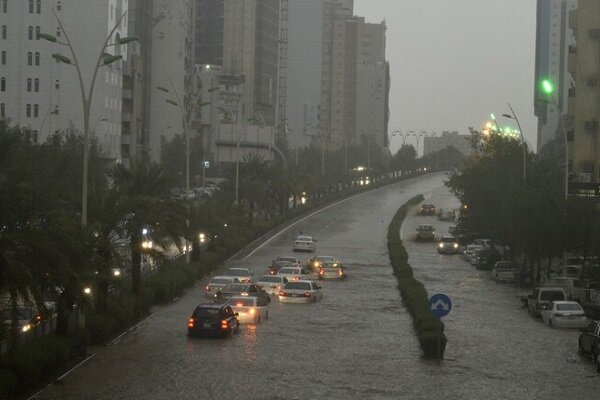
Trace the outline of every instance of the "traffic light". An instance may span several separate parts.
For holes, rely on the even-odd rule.
[[[541,83],[541,88],[544,93],[549,95],[553,93],[554,91],[554,84],[551,80],[547,79],[543,79]]]

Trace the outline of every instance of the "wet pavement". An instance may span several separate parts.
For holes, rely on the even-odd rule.
[[[600,378],[590,361],[577,356],[578,331],[551,329],[529,316],[518,299],[519,289],[509,284],[498,284],[490,280],[488,271],[478,271],[456,255],[438,255],[434,243],[416,243],[411,238],[418,223],[432,223],[441,235],[451,223],[416,215],[416,208],[411,212],[402,229],[411,264],[430,293],[444,292],[453,299],[453,310],[445,319],[448,342],[445,358],[441,363],[423,360],[412,326],[412,321],[402,304],[386,251],[387,226],[397,209],[416,194],[423,194],[438,207],[456,207],[458,203],[443,186],[444,174],[432,174],[359,195],[328,208],[292,226],[247,256],[232,261],[230,265],[252,267],[256,276],[267,273],[267,266],[277,255],[290,255],[293,238],[301,231],[317,238],[318,254],[336,256],[344,262],[348,275],[344,281],[322,281],[324,299],[314,304],[281,304],[275,299],[269,307],[269,319],[257,325],[244,325],[240,334],[228,339],[191,339],[186,336],[186,322],[195,305],[203,301],[202,281],[172,304],[155,308],[151,316],[114,344],[94,350],[96,355],[63,380],[37,395],[36,399],[438,399],[590,399],[598,397]],[[307,260],[311,254],[300,254]]]

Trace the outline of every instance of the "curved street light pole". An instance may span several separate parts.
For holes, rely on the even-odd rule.
[[[522,144],[523,152],[523,181],[526,182],[527,173],[526,172],[527,149],[527,145],[523,135],[523,132],[519,121],[510,103],[507,103],[512,115],[506,114],[502,115],[508,118],[513,119],[516,121],[519,131]]]
[[[83,164],[82,193],[82,200],[81,223],[84,228],[87,224],[88,194],[89,147],[90,141],[90,124],[89,117],[94,88],[99,68],[110,64],[122,58],[122,55],[112,55],[106,53],[106,49],[111,46],[119,46],[138,39],[134,38],[122,38],[113,44],[109,44],[109,42],[125,16],[126,12],[123,13],[107,36],[103,44],[94,69],[88,92],[86,92],[80,67],[73,47],[66,30],[61,20],[55,10],[53,10],[54,15],[65,38],[66,42],[58,41],[57,37],[46,33],[39,33],[39,37],[48,41],[68,47],[73,60],[58,53],[52,54],[52,58],[59,62],[72,65],[76,68],[80,89],[83,109],[84,135]]]

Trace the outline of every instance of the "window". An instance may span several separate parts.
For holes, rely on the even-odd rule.
[[[34,27],[30,26],[28,28],[28,39],[31,40],[33,39],[33,28]]]
[[[2,65],[6,65],[7,59],[7,53],[6,51],[2,51],[1,58],[1,63]]]
[[[2,11],[3,13],[7,13],[7,7],[8,1],[6,0],[2,0]]]
[[[0,90],[1,92],[5,92],[6,90],[6,79],[7,78],[4,77],[0,78]]]
[[[34,90],[35,92],[39,92],[39,80],[37,77],[34,81]]]
[[[59,0],[57,2],[57,7],[56,5],[57,10],[61,10],[61,1]]]
[[[27,88],[27,92],[31,92],[32,88],[32,79],[30,78],[27,79],[27,85],[26,83]]]
[[[29,13],[32,14],[33,14],[34,10],[34,2],[33,0],[29,0]]]
[[[27,65],[31,66],[33,63],[33,54],[32,52],[28,52],[27,55]]]
[[[41,32],[41,29],[38,25],[35,30],[36,32],[36,40],[39,40],[40,37],[39,36]]]
[[[6,110],[5,112],[6,108],[5,103],[0,103],[0,117],[3,118],[6,116]]]
[[[7,37],[7,27],[8,26],[4,25],[2,27],[2,39],[6,39]]]
[[[41,13],[41,0],[36,0],[36,13],[39,14]]]
[[[38,66],[40,65],[40,54],[41,53],[37,52],[35,54],[35,65]]]
[[[59,37],[60,37],[61,32],[59,27],[58,29],[57,27],[56,32],[56,36]]]
[[[33,114],[36,119],[39,115],[39,105],[37,104],[35,104],[33,108],[34,110],[34,114]]]
[[[55,81],[55,89],[59,89],[60,88],[60,84],[58,79],[56,80]]]
[[[32,139],[33,143],[38,143],[38,140],[39,134],[37,130],[34,130],[32,133]]]
[[[27,104],[26,107],[26,117],[31,117],[31,113],[32,109],[31,104]]]

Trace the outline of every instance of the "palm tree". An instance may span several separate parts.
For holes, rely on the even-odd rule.
[[[141,289],[141,273],[143,229],[148,229],[147,237],[164,249],[168,247],[168,240],[172,240],[180,249],[182,245],[182,237],[189,237],[189,233],[185,223],[186,215],[186,207],[172,200],[170,196],[170,183],[159,166],[140,161],[129,170],[121,165],[116,166],[111,174],[114,183],[112,188],[115,192],[115,201],[121,217],[119,224],[119,229],[129,240],[132,267],[131,271],[132,289],[133,294],[139,294]],[[154,258],[160,258],[161,252],[153,250],[149,255]]]

